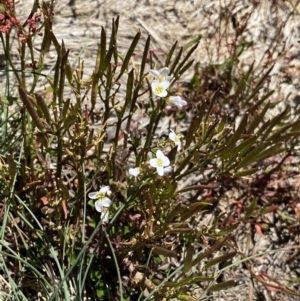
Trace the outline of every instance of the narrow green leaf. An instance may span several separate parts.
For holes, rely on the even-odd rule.
[[[208,292],[215,292],[223,290],[226,290],[230,288],[235,286],[236,285],[236,281],[234,280],[230,280],[225,282],[224,282],[213,285],[208,288]]]
[[[165,66],[168,67],[170,63],[171,59],[176,48],[178,42],[176,41],[171,48],[168,54],[167,55],[165,63]]]
[[[140,81],[141,81],[144,75],[145,66],[147,61],[150,45],[151,36],[149,35],[146,41],[145,45],[142,59],[140,69]]]
[[[198,44],[200,41],[202,37],[200,34],[199,36],[198,36],[194,38],[183,46],[183,50],[185,51],[186,50],[195,44]]]
[[[187,248],[184,260],[183,267],[183,273],[184,273],[188,272],[191,268],[192,266],[192,262],[195,249],[194,251],[194,245],[192,244],[190,244]]]
[[[100,65],[100,73],[104,73],[108,66],[111,62],[112,55],[113,55],[115,51],[114,46],[113,47],[108,50],[110,51],[108,51],[104,61],[103,64]]]
[[[237,170],[251,164],[260,160],[262,160],[275,155],[284,151],[284,147],[282,147],[282,143],[278,143],[270,147],[258,154],[254,156],[253,155],[254,151],[250,153],[247,157],[241,160],[241,161],[236,168]]]
[[[27,94],[24,89],[20,86],[19,87],[19,91],[20,97],[25,107],[30,115],[32,119],[32,120],[39,130],[43,132],[45,129],[44,130],[44,125],[41,118],[38,115]]]
[[[180,221],[182,222],[186,220],[190,217],[199,212],[205,208],[207,207],[207,203],[200,202],[196,202],[188,206],[184,211],[180,213]]]
[[[163,255],[167,257],[177,257],[177,253],[175,251],[166,249],[162,247],[154,246],[152,248],[153,253],[156,254]],[[151,246],[152,245],[148,246],[151,247]]]
[[[246,133],[249,134],[253,134],[255,130],[256,130],[260,123],[262,123],[265,115],[269,108],[270,104],[270,102],[267,102],[267,103],[264,107],[262,111],[258,114],[259,113],[254,113],[254,116],[249,124],[246,129]]]
[[[231,158],[237,155],[240,151],[244,150],[244,151],[249,149],[253,146],[254,146],[258,138],[257,136],[253,136],[240,143],[240,144],[231,150],[227,150],[229,149],[227,148],[219,155],[225,160]]]
[[[63,108],[62,107],[62,112],[61,116],[62,114],[62,119],[65,120],[68,112],[69,112],[70,108],[70,98],[68,98],[68,99],[64,101]]]
[[[171,223],[174,219],[174,218],[178,216],[181,211],[186,207],[180,203],[176,205],[167,215],[165,219],[165,223],[167,224]]]
[[[130,69],[132,70],[128,73],[127,85],[126,90],[126,95],[125,100],[126,98],[125,107],[129,104],[131,103],[133,87],[134,75],[134,69]]]
[[[61,105],[63,98],[64,90],[65,86],[66,68],[66,67],[68,60],[69,48],[64,55],[63,55],[61,63],[60,72],[59,89],[59,102]],[[64,43],[61,45],[63,46],[62,49],[64,48]]]
[[[118,77],[116,80],[117,81],[123,74],[128,67],[129,62],[133,54],[137,44],[140,38],[141,34],[139,31],[134,38],[132,42],[124,59],[119,76]]]
[[[99,44],[98,48],[96,60],[95,64],[95,68],[92,76],[92,80],[91,99],[91,104],[92,110],[95,108],[97,96],[98,94],[98,84],[100,76],[100,72],[101,54],[101,47]]]
[[[116,20],[115,22],[113,18],[112,21],[112,32],[109,47],[109,49],[113,49],[114,50],[113,54],[114,58],[114,64],[117,65],[118,63],[118,55],[117,38],[117,33],[118,27],[119,15]]]
[[[48,53],[50,49],[51,43],[51,32],[54,36],[52,29],[52,17],[49,13],[47,2],[43,1],[41,7],[42,13],[43,11],[44,18],[43,22],[44,26],[43,40],[41,44],[41,52],[44,53]]]
[[[245,218],[249,218],[254,211],[257,207],[257,199],[254,199],[251,204],[247,209],[246,213],[245,214]]]
[[[195,44],[189,51],[182,60],[182,62],[178,65],[174,71],[174,75],[176,76],[180,69],[182,69],[185,63],[189,58],[190,60],[190,57],[194,51],[195,51],[199,44],[199,42]]]
[[[198,300],[188,295],[179,294],[177,298],[182,301],[196,301]]]
[[[38,108],[41,109],[42,112],[48,124],[51,125],[52,120],[49,109],[43,97],[37,93],[34,94],[36,99]]]
[[[175,59],[171,67],[170,68],[170,74],[174,74],[175,76],[174,71],[181,57],[183,51],[183,47],[181,47],[176,57],[175,58]]]
[[[67,130],[73,125],[77,122],[77,117],[75,115],[71,114],[67,116],[64,120],[63,124],[62,129],[64,129],[64,133]]]
[[[234,173],[233,177],[238,178],[239,178],[251,175],[258,171],[260,169],[258,168],[250,168],[252,169],[248,169],[244,170]]]
[[[207,250],[200,254],[192,261],[192,266],[193,266],[197,265],[200,261],[207,257],[208,257],[212,254],[217,250],[222,247],[228,238],[230,236],[228,236],[223,239],[224,240],[218,241],[211,247]]]
[[[104,64],[106,55],[106,33],[104,28],[102,27],[101,26],[100,43],[100,70],[103,70],[102,64]]]
[[[180,76],[185,73],[186,69],[187,70],[193,65],[194,61],[195,60],[192,60],[190,61],[185,65],[178,71],[178,75],[180,75]]]
[[[217,264],[219,264],[219,263],[227,261],[233,258],[236,254],[236,252],[234,251],[216,258],[213,259],[207,262],[204,266],[205,269]]]
[[[233,148],[238,140],[240,139],[241,135],[245,130],[245,126],[247,123],[248,118],[248,114],[244,114],[240,123],[237,129],[234,133],[228,140],[226,143],[226,147],[231,148]]]
[[[166,282],[164,285],[164,286],[169,287],[181,287],[189,283],[193,278],[193,274],[192,274],[188,276],[187,276],[182,280],[181,280],[174,282]]]
[[[265,82],[266,82],[267,78],[274,67],[275,64],[273,64],[261,78],[255,87],[252,91],[252,92],[249,96],[245,101],[245,103],[249,103],[249,101],[251,101],[259,91]]]

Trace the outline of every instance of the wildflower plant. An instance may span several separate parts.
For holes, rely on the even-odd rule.
[[[225,196],[228,183],[240,184],[246,176],[256,178],[264,161],[276,154],[290,155],[294,146],[299,142],[300,120],[289,120],[290,111],[288,107],[272,120],[266,120],[265,115],[271,105],[269,99],[272,93],[260,94],[271,70],[271,66],[254,79],[253,65],[247,72],[241,70],[235,71],[238,59],[237,50],[227,60],[225,65],[215,65],[224,81],[233,88],[221,97],[209,89],[208,73],[196,64],[187,95],[179,94],[180,79],[195,62],[191,57],[198,45],[198,41],[192,41],[185,51],[175,43],[168,53],[163,54],[164,65],[157,70],[150,47],[151,36],[146,39],[139,64],[133,64],[136,48],[140,41],[141,32],[137,32],[123,57],[118,51],[118,37],[119,17],[113,19],[110,37],[102,27],[93,74],[85,74],[84,64],[79,59],[75,66],[69,55],[72,50],[63,43],[59,43],[52,29],[53,0],[39,8],[33,7],[34,16],[18,27],[17,35],[21,51],[17,61],[11,60],[8,41],[12,31],[2,31],[2,42],[6,56],[6,61],[18,85],[17,91],[8,90],[1,97],[16,103],[1,102],[2,109],[7,113],[1,115],[1,133],[9,142],[2,140],[0,161],[3,205],[3,222],[1,230],[1,270],[9,282],[16,298],[29,301],[40,292],[46,300],[82,300],[86,297],[96,300],[129,300],[133,296],[142,300],[159,300],[176,298],[180,300],[198,300],[192,295],[196,287],[200,292],[200,298],[206,298],[210,294],[235,286],[235,279],[219,280],[222,275],[235,257],[237,264],[254,259],[246,257],[230,235],[242,224],[255,225],[260,217],[274,209],[270,204],[258,209],[256,195],[250,191],[246,198],[247,206],[241,206],[228,215],[216,211],[213,204]],[[166,135],[157,135],[170,105],[180,108],[171,115],[175,129],[182,122],[188,124],[182,133],[167,129]],[[51,48],[57,53],[54,71],[48,74],[43,64],[44,56]],[[239,109],[216,116],[216,107],[233,100]],[[143,127],[133,118],[140,108],[148,123]],[[37,88],[44,76],[47,80],[48,97]],[[282,166],[280,162],[265,172],[265,179]],[[210,212],[214,218],[208,223],[202,221]],[[242,119],[238,125],[229,117],[233,115]],[[34,286],[29,289],[25,280],[34,279]],[[281,285],[287,293],[299,295],[286,286]],[[41,52],[35,53],[36,44],[41,43]],[[42,33],[42,41],[33,38]],[[18,71],[30,70],[26,76]],[[14,232],[14,244],[9,243]],[[209,98],[203,100],[204,91]],[[254,275],[249,264],[249,274]],[[125,96],[120,88],[125,88]]]

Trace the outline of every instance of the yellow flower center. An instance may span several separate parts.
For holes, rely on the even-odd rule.
[[[104,197],[105,199],[105,194],[104,194],[100,192],[99,191],[96,195],[97,200],[102,201],[103,201]]]
[[[163,167],[163,160],[159,158],[157,160],[157,165],[161,167]]]
[[[164,90],[162,86],[156,86],[155,89],[155,93],[157,94],[161,94]]]

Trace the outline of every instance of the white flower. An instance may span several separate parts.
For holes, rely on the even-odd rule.
[[[160,150],[159,149],[156,153],[156,158],[150,159],[149,163],[152,167],[156,168],[157,172],[160,176],[163,176],[165,171],[164,168],[170,165],[170,161],[168,157],[164,155],[162,151]]]
[[[164,175],[166,175],[172,172],[172,167],[170,166],[166,166],[168,167],[164,167]]]
[[[171,70],[167,67],[163,67],[162,69],[158,70],[154,70],[150,69],[149,72],[158,82],[168,81],[168,82],[170,81],[172,77],[168,75],[170,71]]]
[[[90,199],[94,199],[96,200],[95,205],[95,209],[99,212],[101,213],[101,218],[104,222],[108,222],[108,209],[111,205],[112,201],[105,195],[110,191],[110,187],[108,186],[104,186],[106,187],[102,187],[98,192],[92,192],[88,194],[88,196]]]
[[[182,108],[183,106],[187,105],[187,102],[184,100],[179,96],[172,96],[168,98],[167,103],[170,105],[174,105],[178,107],[178,108]]]
[[[174,131],[171,130],[169,134],[169,137],[177,146],[178,151],[180,151],[181,147],[181,143],[180,139],[181,137],[180,133],[178,136]]]
[[[170,85],[169,81],[163,81],[153,80],[151,84],[151,86],[153,93],[157,96],[162,97],[166,97],[168,93],[167,90],[168,89]]]
[[[129,168],[129,174],[135,177],[136,177],[140,174],[141,170],[141,168],[137,167],[133,168]]]

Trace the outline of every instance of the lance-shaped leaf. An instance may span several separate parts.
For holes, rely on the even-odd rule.
[[[170,68],[170,74],[174,74],[174,71],[181,57],[183,51],[183,47],[181,47],[176,57],[175,58],[175,59],[171,67]]]
[[[184,260],[183,267],[183,273],[185,273],[189,271],[191,269],[192,265],[192,261],[194,253],[194,247],[191,243],[187,248]]]
[[[214,253],[217,250],[222,247],[228,238],[228,236],[223,239],[224,240],[218,241],[211,247],[207,250],[197,256],[192,262],[192,266],[193,266],[197,265],[200,261],[207,257],[208,257]]]
[[[178,204],[168,213],[167,214],[166,218],[165,219],[165,223],[167,224],[171,223],[174,219],[174,218],[178,216],[181,211],[186,207],[180,203]]]
[[[127,105],[131,103],[133,87],[134,75],[134,69],[132,69],[128,74],[127,84],[126,91],[126,95],[125,99],[126,101],[124,106],[124,110],[125,110]]]
[[[250,121],[247,127],[246,128],[246,133],[248,134],[252,134],[263,121],[264,119],[264,117],[270,106],[270,102],[267,102],[263,109],[260,113],[255,112],[254,115]]]
[[[109,49],[113,49],[114,63],[116,66],[118,63],[118,57],[117,36],[119,20],[119,16],[117,16],[116,20],[112,19],[112,31],[110,40]]]
[[[19,87],[19,91],[20,97],[32,119],[32,120],[39,130],[43,132],[45,129],[44,130],[44,125],[42,121],[38,115],[26,92],[25,91],[20,85]]]
[[[245,177],[251,175],[255,173],[260,169],[258,168],[251,168],[249,169],[243,170],[235,173],[234,172],[233,177],[238,178]]]
[[[227,261],[233,258],[236,254],[236,252],[234,251],[216,258],[213,259],[209,261],[205,264],[204,268],[207,269],[207,268],[220,263],[223,262]]]
[[[201,35],[200,35],[196,37],[191,40],[184,45],[183,48],[184,51],[196,44],[200,44],[199,43],[202,37]]]
[[[42,10],[44,17],[43,23],[44,25],[44,29],[43,40],[41,46],[41,52],[46,53],[48,53],[50,49],[51,43],[51,32],[54,36],[52,29],[52,15],[51,17],[52,12],[49,13],[49,10],[48,5],[44,0],[42,3],[41,11]]]
[[[185,208],[180,214],[180,221],[182,222],[186,220],[190,217],[198,213],[202,210],[207,207],[207,203],[199,202],[195,202],[197,203],[194,203]]]
[[[140,69],[140,81],[141,81],[144,75],[145,66],[147,61],[150,45],[151,36],[149,35],[146,41],[145,45],[142,59]]]
[[[185,64],[187,60],[188,60],[194,51],[195,51],[199,44],[199,42],[197,43],[193,46],[182,60],[182,62],[178,65],[174,71],[174,75],[177,75],[175,74],[179,73],[180,69],[184,69],[184,65],[190,64],[190,62],[186,64]],[[180,74],[182,74],[181,72]]]
[[[47,106],[46,102],[45,102],[43,97],[37,93],[35,93],[35,96],[37,103],[38,108],[41,109],[42,112],[48,124],[51,125],[51,117],[48,106]]]
[[[153,253],[160,255],[162,255],[168,257],[177,257],[177,253],[175,251],[166,249],[166,248],[155,246],[150,246],[152,245],[148,246],[153,248],[152,249]]]
[[[134,38],[123,61],[120,73],[116,80],[117,82],[126,70],[128,67],[129,62],[133,54],[137,44],[140,38],[141,34],[139,31]]]
[[[227,148],[223,151],[222,152],[220,155],[224,160],[231,158],[233,158],[243,150],[244,152],[242,153],[246,153],[252,146],[254,146],[258,138],[259,137],[255,135],[255,136],[249,138],[242,142],[237,146],[230,150]]]
[[[226,290],[230,288],[235,286],[236,285],[236,281],[234,280],[230,280],[228,281],[227,281],[213,285],[208,288],[208,292],[215,292],[223,290]]]
[[[167,282],[163,285],[167,287],[172,287],[176,288],[177,287],[181,287],[187,284],[193,279],[194,275],[192,274],[188,276],[187,276],[182,280],[181,280],[174,282]]]
[[[185,295],[181,294],[177,296],[178,299],[182,301],[196,301],[198,300],[188,295]]]
[[[168,54],[167,55],[165,63],[165,66],[168,67],[170,63],[171,59],[176,48],[178,42],[176,41],[171,48]]]
[[[284,151],[285,149],[286,148],[282,147],[282,143],[280,142],[276,144],[257,154],[256,155],[256,150],[255,150],[248,155],[243,159],[240,162],[237,166],[236,169],[239,170],[239,169],[258,161],[261,160],[265,159],[271,156],[273,156]]]
[[[60,68],[60,72],[59,89],[59,104],[62,104],[63,98],[64,89],[65,85],[66,70],[66,66],[68,61],[69,48],[63,55]],[[64,52],[64,43],[62,43],[62,52]]]

